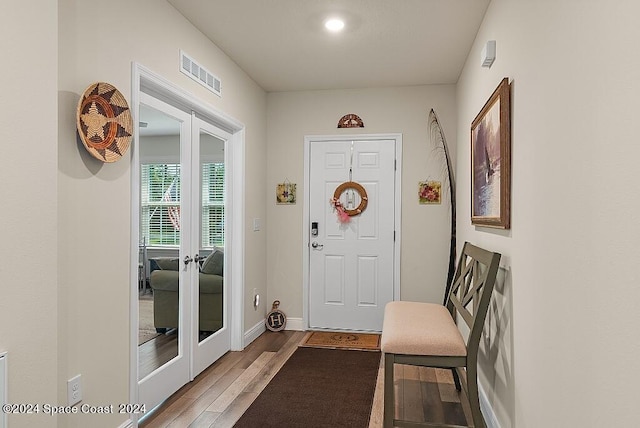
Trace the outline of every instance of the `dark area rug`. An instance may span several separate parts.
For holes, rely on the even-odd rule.
[[[314,348],[302,348],[298,348],[234,426],[240,428],[273,427],[283,428],[360,427],[364,428],[368,427],[381,355],[379,352]]]

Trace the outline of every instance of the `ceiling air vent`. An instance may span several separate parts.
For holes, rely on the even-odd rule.
[[[193,79],[217,95],[221,97],[221,80],[203,67],[182,51],[180,51],[180,68],[181,72]]]

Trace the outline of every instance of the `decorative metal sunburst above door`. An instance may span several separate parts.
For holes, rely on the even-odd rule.
[[[363,128],[364,126],[362,119],[358,115],[354,114],[347,114],[340,119],[338,123],[337,128]]]

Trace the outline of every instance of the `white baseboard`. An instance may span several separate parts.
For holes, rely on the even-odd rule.
[[[263,333],[266,331],[265,321],[261,321],[255,325],[245,332],[244,337],[244,348],[256,339]],[[302,331],[307,331],[304,327],[302,318],[287,318],[285,330]]]
[[[482,387],[478,382],[478,388],[479,400],[481,411],[484,417],[487,428],[500,428],[497,418],[489,402],[486,393]]]
[[[251,343],[261,335],[266,329],[265,322],[261,321],[255,325],[245,332],[244,336],[243,347],[245,347]]]
[[[285,330],[302,331],[306,331],[302,318],[287,318],[286,324],[285,326]]]

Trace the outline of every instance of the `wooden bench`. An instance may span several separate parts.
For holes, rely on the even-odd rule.
[[[467,242],[463,248],[446,302],[446,306],[438,304],[401,301],[389,302],[385,308],[381,345],[385,363],[384,374],[384,427],[426,426],[451,427],[456,426],[425,422],[419,423],[399,420],[395,419],[394,374],[394,364],[403,364],[451,369],[458,392],[463,386],[470,405],[474,427],[486,427],[479,403],[477,376],[477,360],[479,344],[498,270],[501,255],[475,246]],[[456,322],[458,314],[468,327],[469,333],[465,342]]]

